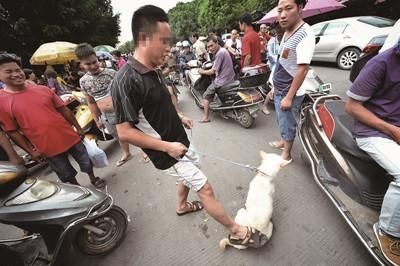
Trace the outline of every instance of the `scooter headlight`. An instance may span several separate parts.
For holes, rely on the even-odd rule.
[[[27,190],[21,194],[5,203],[5,206],[12,206],[25,204],[34,202],[42,200],[47,198],[51,196],[57,192],[58,188],[56,185],[47,181],[35,179],[28,179],[24,182],[30,182],[34,181],[35,183]]]

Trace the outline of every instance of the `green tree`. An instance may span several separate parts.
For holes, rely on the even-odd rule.
[[[193,1],[184,3],[180,2],[173,8],[169,10],[168,14],[169,16],[171,26],[175,34],[177,39],[188,39],[192,33],[199,31],[199,26],[197,16],[198,18],[198,6],[199,0],[195,0]]]
[[[37,0],[33,1],[18,0],[4,1],[0,4],[0,32],[2,32],[2,40],[0,44],[0,49],[21,55],[26,62],[41,43],[56,41],[68,41],[76,43],[83,42],[88,42],[95,46],[101,44],[108,44],[114,46],[118,41],[118,37],[120,32],[119,21],[119,14],[113,14],[111,0],[59,0],[55,1],[49,0]]]
[[[191,32],[196,31],[203,34],[207,33],[208,29],[212,27],[222,32],[229,31],[234,28],[238,29],[238,19],[244,12],[255,13],[256,10],[260,14],[264,14],[275,6],[278,0],[262,0],[264,1],[254,0],[195,0],[191,2],[179,3],[169,11],[169,15],[172,28],[177,37],[181,39],[190,35]],[[254,19],[260,19],[256,15]]]
[[[134,47],[133,42],[133,40],[129,40],[131,41],[127,41],[120,45],[118,48],[119,51],[124,54],[128,54],[128,53],[133,51]]]

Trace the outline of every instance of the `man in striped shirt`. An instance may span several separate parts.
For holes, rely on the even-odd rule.
[[[280,0],[278,4],[278,19],[280,24],[285,31],[281,44],[281,48],[280,52],[273,75],[274,93],[274,101],[279,129],[281,136],[281,140],[268,143],[273,147],[283,149],[281,156],[286,161],[285,165],[292,163],[291,151],[296,133],[297,121],[301,105],[304,98],[305,89],[301,86],[307,74],[314,50],[315,44],[315,36],[310,26],[302,20],[301,13],[308,0]]]

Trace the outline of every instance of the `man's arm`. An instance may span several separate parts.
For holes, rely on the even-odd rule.
[[[3,131],[0,130],[0,145],[4,150],[9,158],[10,162],[14,163],[15,164],[24,164],[24,160],[19,156],[12,145],[10,141]]]
[[[298,65],[298,69],[287,94],[282,100],[281,103],[281,109],[284,110],[290,109],[291,105],[292,105],[292,101],[295,96],[298,89],[299,89],[303,82],[308,72],[309,66],[310,65],[304,64],[300,65]]]
[[[251,54],[247,54],[249,55],[246,55],[243,62],[243,66],[242,67],[250,66],[251,64]]]
[[[32,156],[32,159],[36,161],[40,162],[44,160],[45,156],[35,149],[33,145],[28,141],[26,137],[21,134],[18,130],[13,130],[15,131],[8,131],[7,133],[16,144],[23,149]]]
[[[66,120],[73,126],[74,126],[78,134],[82,137],[84,136],[84,134],[83,130],[79,124],[71,110],[65,106],[64,106],[56,108],[58,109],[56,110],[61,113]]]
[[[346,112],[347,112],[357,120],[366,125],[370,127],[378,130],[385,133],[393,138],[396,142],[400,144],[400,128],[388,123],[377,116],[362,105],[362,102],[349,98],[346,103],[345,108]]]
[[[117,130],[118,134],[120,140],[145,149],[150,149],[168,153],[168,155],[174,158],[178,159],[184,155],[187,151],[187,147],[181,143],[175,142],[169,142],[165,141],[149,136],[145,134],[139,130],[133,128],[130,122],[125,122],[116,125]]]

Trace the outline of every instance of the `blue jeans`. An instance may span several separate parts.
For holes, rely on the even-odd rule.
[[[357,145],[363,150],[367,152],[375,161],[391,175],[395,179],[390,184],[384,198],[379,219],[379,227],[386,233],[395,237],[400,238],[400,155],[400,145],[391,139],[380,137],[368,137],[366,138],[356,138]]]
[[[89,174],[93,173],[93,166],[90,160],[89,156],[83,143],[80,141],[68,150],[62,153],[46,159],[53,170],[54,170],[59,178],[63,182],[70,182],[74,180],[77,172],[72,165],[69,160],[68,156],[71,155],[79,165],[82,172]]]
[[[300,96],[295,96],[293,99],[291,109],[283,111],[281,108],[281,100],[285,97],[281,95],[274,95],[274,102],[277,120],[278,125],[281,136],[284,141],[290,142],[294,140],[296,135],[297,122],[299,118],[300,111],[301,105],[305,96],[304,95]]]

